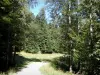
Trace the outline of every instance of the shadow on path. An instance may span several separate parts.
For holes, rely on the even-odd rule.
[[[17,54],[16,57],[15,62],[15,66],[11,68],[16,72],[19,71],[23,68],[25,68],[26,65],[30,62],[41,62],[41,60],[34,58],[26,58]]]

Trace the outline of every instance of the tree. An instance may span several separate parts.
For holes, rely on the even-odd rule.
[[[98,63],[99,62],[98,61],[94,59],[91,58],[94,58],[90,55],[93,54],[94,54],[97,41],[96,43],[95,39],[96,35],[94,35],[96,31],[98,34],[98,32],[95,27],[99,25],[96,24],[98,24],[97,19],[99,18],[96,18],[100,16],[98,14],[99,10],[98,12],[99,1],[89,0],[81,0],[83,1],[77,0],[78,1],[74,0],[65,0],[67,1],[63,0],[63,1],[56,0],[53,1],[55,2],[49,1],[48,0],[49,4],[52,4],[51,10],[49,11],[52,11],[50,16],[55,20],[55,17],[53,17],[52,16],[56,16],[59,20],[57,20],[56,24],[60,23],[59,24],[59,26],[60,26],[62,30],[61,31],[61,43],[60,47],[65,53],[66,51],[68,56],[69,54],[69,63],[70,71],[72,71],[73,66],[74,68],[73,64],[76,65],[74,61],[76,61],[80,64],[78,64],[79,68],[79,70],[84,71],[85,71],[85,73],[89,75],[90,74],[98,74],[97,66],[94,71],[93,65],[94,63],[93,61],[95,61],[93,60],[97,61],[96,63]],[[60,20],[58,17],[58,15],[55,14],[57,13],[61,13],[59,14],[60,16]],[[99,39],[97,40],[99,41]],[[99,42],[97,43],[99,44]],[[97,69],[97,73],[96,71]],[[57,5],[59,6],[56,6]]]
[[[15,64],[14,60],[15,58],[16,51],[20,51],[23,48],[24,44],[25,37],[24,36],[25,33],[24,33],[27,27],[27,16],[25,11],[24,11],[26,3],[26,0],[22,1],[22,0],[17,1],[19,0],[1,0],[0,3],[0,24],[1,22],[0,27],[0,46],[1,44],[0,49],[0,61],[3,61],[1,62],[0,63],[1,67],[0,68],[2,70],[9,69],[7,68],[13,64]]]

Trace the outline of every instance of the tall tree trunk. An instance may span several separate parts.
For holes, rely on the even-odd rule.
[[[77,32],[78,38],[80,36],[79,32],[80,32],[79,20],[79,16],[77,14],[77,22],[78,20],[77,25]],[[81,66],[80,62],[81,64],[80,58],[79,56],[79,58],[78,61],[79,59],[78,64],[78,72],[76,73],[81,73]],[[80,1],[81,0],[77,0],[77,9],[79,9]],[[79,55],[80,55],[80,54],[79,53]]]
[[[8,32],[7,41],[7,45],[6,58],[6,69],[8,69],[9,61],[9,36],[10,38],[9,31],[9,26],[8,28]]]
[[[70,56],[69,60],[70,58],[69,69],[71,73],[72,71],[72,64],[73,56],[72,58],[73,54],[71,46],[72,48],[72,41],[70,37],[69,38],[69,54]],[[71,21],[71,14],[69,14],[69,24],[68,33],[70,33]],[[70,13],[71,9],[71,1],[69,0],[69,9],[68,9]]]
[[[90,28],[89,32],[90,38],[90,43],[89,41],[90,45],[89,43],[90,47],[89,53],[93,53],[93,47],[94,49],[93,40],[93,26],[92,13],[92,7],[90,9],[90,16],[89,14],[90,18],[90,24],[89,28]],[[90,56],[89,62],[89,70],[93,71],[91,70],[93,70],[92,65],[93,64],[90,64],[92,62],[92,58]],[[92,2],[91,5],[92,6]]]

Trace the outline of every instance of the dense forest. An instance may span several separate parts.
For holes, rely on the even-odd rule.
[[[100,75],[100,0],[46,0],[45,7],[41,9],[41,10],[36,17],[30,10],[30,8],[35,8],[38,4],[38,0],[0,0],[0,70],[3,71],[7,70],[10,67],[16,64],[15,57],[17,52],[23,51],[31,53],[60,53],[64,54],[64,57],[59,60],[60,63],[64,59],[67,61],[63,64],[66,65],[65,70],[72,72],[79,73],[86,75]],[[46,18],[47,11],[48,13],[48,17],[51,19]]]

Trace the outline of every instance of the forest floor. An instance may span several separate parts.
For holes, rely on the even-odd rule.
[[[34,54],[22,52],[18,53],[19,55],[17,58],[17,60],[22,60],[17,62],[18,63],[17,70],[18,68],[16,75],[43,75],[45,74],[41,74],[44,72],[41,73],[40,69],[41,67],[46,65],[50,63],[52,59],[62,56],[62,54]],[[20,63],[24,65],[19,65]],[[25,64],[25,62],[26,62],[26,63]]]
[[[48,64],[45,62],[32,62],[27,65],[25,65],[27,66],[20,71],[16,73],[18,74],[15,75],[42,75],[42,73],[40,71],[40,67],[43,67],[41,66]]]
[[[9,70],[7,75],[9,75],[73,75],[68,72],[66,73],[62,72],[64,71],[54,69],[50,64],[51,61],[55,58],[63,56],[63,54],[56,53],[52,54],[34,54],[23,52],[19,52],[21,53],[17,53],[16,58],[16,63],[17,65],[13,68],[10,70]],[[6,75],[5,73],[0,73],[0,75]]]

